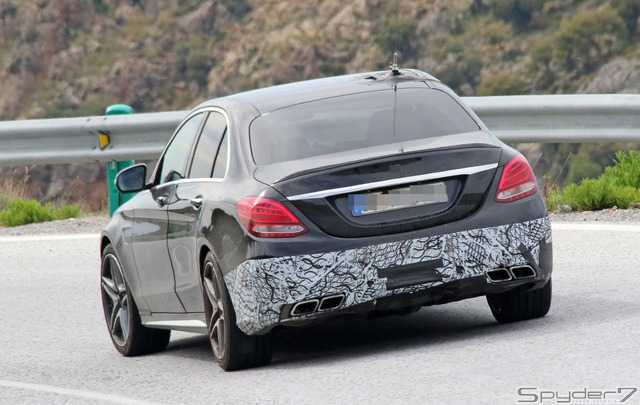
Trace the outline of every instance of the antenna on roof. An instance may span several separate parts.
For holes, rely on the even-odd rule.
[[[400,73],[397,63],[397,56],[398,56],[397,52],[394,52],[392,64],[389,66],[393,75],[399,75]]]

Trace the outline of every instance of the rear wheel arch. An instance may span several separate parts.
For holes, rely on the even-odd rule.
[[[211,252],[213,253],[211,249],[206,245],[203,245],[200,249],[198,256],[198,267],[200,278],[202,278],[206,258],[208,253]]]
[[[271,359],[271,336],[267,335],[251,336],[245,334],[237,327],[235,311],[222,273],[219,268],[213,251],[203,249],[204,257],[202,268],[201,283],[203,291],[203,302],[208,336],[217,362],[224,370],[229,371],[260,366],[268,364]]]

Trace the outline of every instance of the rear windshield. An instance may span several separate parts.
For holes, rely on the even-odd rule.
[[[290,106],[259,117],[251,124],[250,131],[251,148],[256,164],[262,165],[392,143],[475,131],[479,129],[478,125],[454,99],[442,91],[430,89],[405,88],[394,91],[390,89],[347,95]]]

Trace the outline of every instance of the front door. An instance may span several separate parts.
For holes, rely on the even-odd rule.
[[[154,187],[135,197],[140,200],[134,212],[132,246],[134,257],[143,289],[143,295],[152,313],[185,313],[185,308],[176,292],[176,282],[168,245],[167,237],[170,232],[169,208],[176,199],[178,187],[185,175],[195,141],[203,123],[204,113],[196,113],[188,117],[179,127],[159,161],[153,178]]]

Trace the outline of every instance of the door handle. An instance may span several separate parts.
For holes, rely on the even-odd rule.
[[[193,207],[197,209],[199,209],[202,205],[203,204],[203,200],[202,196],[198,196],[196,197],[191,199],[190,201]]]
[[[166,194],[157,198],[156,201],[160,208],[168,204],[169,202],[169,196]]]

